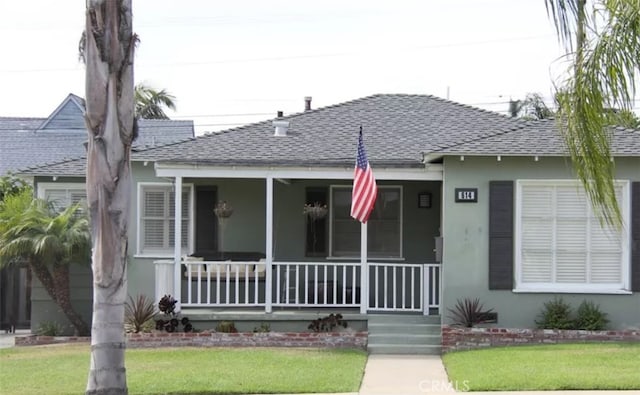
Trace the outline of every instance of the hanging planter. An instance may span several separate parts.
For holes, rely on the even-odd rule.
[[[327,215],[328,209],[326,205],[322,205],[317,202],[313,204],[305,204],[303,210],[303,214],[313,221],[324,218]]]
[[[234,210],[232,206],[225,201],[221,201],[216,204],[214,209],[214,213],[218,219],[224,219],[228,218],[232,215]]]

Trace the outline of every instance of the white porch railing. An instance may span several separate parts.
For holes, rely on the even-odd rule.
[[[360,262],[274,262],[275,276],[274,274],[275,288],[273,298],[273,306],[306,307],[360,307]]]
[[[271,282],[267,282],[267,262],[184,261],[181,276],[182,289],[174,293],[170,285],[173,281],[173,260],[156,261],[156,297],[166,294],[180,294],[182,307],[266,307],[269,299],[272,306],[285,307],[322,307],[359,308],[364,302],[370,311],[400,311],[423,312],[426,316],[434,309],[440,310],[441,288],[441,264],[416,264],[368,262],[368,295],[361,295],[361,270],[361,262],[273,262]]]

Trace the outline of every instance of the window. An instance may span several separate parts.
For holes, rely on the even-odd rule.
[[[139,216],[138,227],[139,231],[138,238],[138,252],[144,254],[160,254],[165,255],[173,253],[174,247],[175,222],[174,216],[175,197],[172,184],[139,184],[139,201],[138,210]],[[182,250],[191,251],[192,219],[192,203],[190,198],[192,194],[192,186],[185,186],[182,191],[182,233],[181,238]]]
[[[52,204],[56,211],[62,211],[71,205],[82,201],[86,202],[86,189],[84,183],[38,183],[38,198],[44,199],[48,201]]]
[[[577,181],[518,181],[517,186],[516,229],[516,290],[560,292],[596,292],[608,293],[629,290],[629,270],[628,225],[621,231],[606,225],[601,226],[592,209],[588,199]],[[616,193],[621,206],[623,218],[629,218],[629,183],[617,182]]]
[[[374,209],[369,218],[367,234],[368,256],[372,258],[402,258],[402,188],[398,186],[378,186],[378,194]],[[335,257],[360,257],[360,223],[350,216],[352,187],[332,186],[330,209],[331,214],[330,237],[330,256]]]

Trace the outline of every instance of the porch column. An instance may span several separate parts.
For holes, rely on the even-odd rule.
[[[175,176],[174,193],[174,204],[175,202],[174,211],[174,261],[174,299],[179,300],[176,304],[176,311],[181,311],[181,245],[182,223],[182,176]]]
[[[367,313],[369,297],[368,270],[367,257],[368,259],[367,242],[367,224],[362,222],[361,227],[361,254],[360,252],[361,260],[361,273],[360,302],[361,300],[360,313],[365,314]]]
[[[268,314],[272,312],[272,277],[273,247],[273,176],[269,176],[265,179],[266,183],[266,229],[266,244],[265,248],[266,262],[265,291],[265,310]]]

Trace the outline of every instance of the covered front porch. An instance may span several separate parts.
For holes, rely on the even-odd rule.
[[[173,191],[183,190],[172,198],[172,218],[173,258],[155,260],[155,290],[156,300],[169,293],[179,300],[179,308],[191,311],[260,310],[267,314],[288,309],[292,311],[315,309],[329,313],[340,310],[361,314],[372,312],[406,312],[428,315],[440,315],[441,288],[441,267],[436,251],[439,247],[441,167],[406,169],[381,168],[374,170],[379,186],[379,202],[368,224],[362,224],[347,217],[352,169],[271,169],[206,167],[192,165],[156,164],[156,177],[171,178]],[[213,212],[212,203],[224,201],[235,208],[235,213],[208,225],[213,231],[205,230],[201,225],[211,221],[203,217]],[[305,204],[323,206],[326,216],[314,219],[302,213]],[[247,240],[265,237],[263,247],[245,246],[242,237]],[[200,242],[205,234],[216,242],[205,246]],[[214,197],[199,192],[215,189]],[[231,223],[235,218],[238,224],[232,231]],[[256,194],[261,189],[265,195]]]

